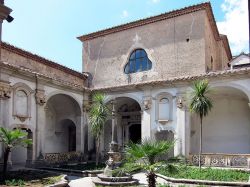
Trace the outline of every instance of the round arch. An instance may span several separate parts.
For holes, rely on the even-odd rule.
[[[70,93],[64,92],[57,90],[55,91],[54,91],[48,94],[47,97],[47,102],[46,102],[47,104],[49,100],[53,97],[57,95],[63,95],[67,96],[76,102],[80,110],[81,111],[82,111],[81,108],[81,103],[74,95]]]
[[[142,111],[143,108],[142,103],[142,101],[141,103],[142,99],[140,100],[138,97],[132,94],[122,94],[120,95],[115,95],[117,96],[111,95],[113,96],[109,95],[107,96],[105,100],[105,103],[107,103],[115,99],[122,98],[128,98],[133,100],[137,102],[139,105]]]
[[[211,84],[211,88],[215,88],[216,90],[216,88],[225,87],[233,88],[240,91],[241,92],[245,94],[249,101],[250,101],[250,91],[245,88],[244,86],[234,83],[217,83],[215,84]]]
[[[210,113],[204,118],[203,123],[203,149],[204,153],[210,153],[233,154],[250,154],[250,125],[250,118],[249,97],[247,93],[247,89],[238,84],[228,83],[221,84],[212,84],[211,87],[213,90],[210,96],[213,101],[213,107]],[[192,115],[191,120],[191,152],[196,153],[198,152],[197,147],[198,147],[199,137],[200,132],[199,129],[199,119],[196,115]]]

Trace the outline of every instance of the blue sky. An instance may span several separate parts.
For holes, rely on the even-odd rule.
[[[81,35],[128,22],[177,9],[194,4],[202,3],[201,1],[195,0],[106,0],[28,0],[5,0],[5,4],[14,10],[11,15],[16,19],[11,23],[4,22],[3,29],[3,40],[9,43],[49,59],[78,71],[82,71],[82,49],[81,42],[75,38]],[[233,53],[236,54],[242,51],[248,52],[248,45],[249,39],[245,36],[240,39],[236,37],[237,32],[234,28],[234,34],[231,29],[233,23],[237,24],[237,19],[241,19],[241,25],[245,25],[243,30],[246,30],[247,23],[242,21],[242,17],[247,17],[245,12],[245,4],[246,0],[238,0],[236,3],[235,0],[211,0],[211,2],[216,20],[223,31],[230,35],[229,40]],[[231,19],[232,15],[235,19]],[[242,4],[236,4],[240,2]]]

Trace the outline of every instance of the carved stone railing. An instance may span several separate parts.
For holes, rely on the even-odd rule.
[[[81,160],[81,156],[82,156],[81,152],[68,152],[64,153],[45,153],[44,161],[48,164],[60,164],[67,163],[72,162],[70,163],[76,162],[80,162]]]
[[[226,167],[237,167],[250,168],[250,154],[229,154],[207,153],[201,155],[201,164],[205,166]],[[198,165],[199,163],[199,155],[197,154],[191,154],[189,157],[190,162],[195,165]]]

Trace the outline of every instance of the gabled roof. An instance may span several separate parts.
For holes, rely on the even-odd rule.
[[[233,57],[232,56],[228,42],[226,35],[220,35],[216,24],[212,9],[210,2],[206,2],[199,4],[195,5],[186,7],[168,12],[158,15],[139,20],[124,24],[109,28],[95,32],[87,34],[77,37],[82,42],[90,40],[95,38],[100,37],[114,33],[130,29],[141,26],[160,21],[187,14],[198,11],[203,10],[205,10],[207,14],[213,33],[214,37],[217,41],[222,40],[226,50],[227,55],[229,60]]]
[[[12,45],[5,42],[2,42],[1,47],[2,48],[9,51],[27,58],[31,59],[47,66],[49,66],[56,69],[60,70],[64,72],[72,75],[83,79],[87,79],[87,77],[85,75],[85,74],[78,72],[65,66],[59,64],[50,60],[44,58],[40,56],[27,51]]]

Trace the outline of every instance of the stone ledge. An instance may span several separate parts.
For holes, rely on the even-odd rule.
[[[250,183],[248,182],[235,182],[219,181],[214,181],[202,180],[186,179],[179,179],[163,176],[165,175],[157,174],[158,177],[163,179],[169,182],[176,183],[180,183],[193,184],[204,185],[208,185],[225,186],[250,186]]]

